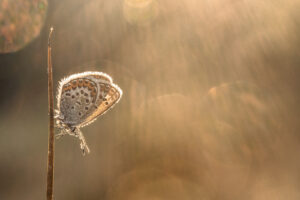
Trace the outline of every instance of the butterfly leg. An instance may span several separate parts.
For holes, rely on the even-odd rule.
[[[79,137],[79,134],[77,134],[76,129],[76,128],[70,130],[62,128],[61,129],[60,133],[55,135],[56,139],[60,139],[62,137],[66,135],[74,136],[75,137]]]
[[[55,109],[54,111],[55,115],[54,114],[54,119],[58,119],[59,117],[59,110]]]
[[[77,134],[76,137],[78,137],[80,141],[80,146],[83,154],[84,156],[86,152],[87,154],[90,153],[90,150],[87,144],[82,132],[81,133],[80,129],[77,129],[75,134]]]
[[[63,129],[60,133],[55,135],[55,138],[58,139],[59,139],[67,134]]]

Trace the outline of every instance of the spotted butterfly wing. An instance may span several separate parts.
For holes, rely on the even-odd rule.
[[[100,87],[99,89],[100,93],[100,97],[97,103],[96,102],[97,106],[94,106],[95,110],[89,115],[81,125],[81,126],[85,126],[91,123],[95,120],[97,119],[97,117],[103,114],[114,106],[120,99],[122,95],[122,90],[116,85],[112,83],[111,84],[107,84],[102,82],[99,82]]]
[[[122,91],[117,85],[113,84],[112,79],[106,74],[99,72],[85,72],[83,73],[75,74],[61,81],[58,91],[58,107],[60,118],[62,122],[70,127],[81,127],[91,123],[100,115],[104,113],[115,105],[120,99],[122,95]]]

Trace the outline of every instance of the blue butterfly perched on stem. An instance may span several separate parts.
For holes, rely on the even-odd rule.
[[[59,84],[57,96],[57,107],[55,119],[57,127],[61,129],[61,132],[55,136],[58,138],[67,134],[79,138],[80,142],[80,146],[84,156],[86,151],[88,153],[90,152],[89,148],[81,131],[80,128],[89,124],[95,121],[97,117],[103,114],[114,106],[119,101],[122,96],[122,90],[117,85],[113,83],[112,78],[107,74],[100,72],[84,72],[82,73],[74,74],[61,80]]]

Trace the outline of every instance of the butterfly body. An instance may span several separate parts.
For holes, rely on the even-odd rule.
[[[122,90],[117,85],[113,83],[111,77],[104,73],[100,72],[85,72],[72,75],[60,81],[57,97],[57,113],[56,117],[57,121],[57,126],[64,131],[59,135],[69,134],[81,138],[81,146],[89,151],[87,146],[85,143],[84,138],[80,130],[80,128],[89,124],[96,120],[98,116],[103,114],[114,106],[120,99],[122,95]]]

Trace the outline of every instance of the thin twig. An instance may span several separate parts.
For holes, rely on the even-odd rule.
[[[52,71],[51,50],[51,38],[53,30],[53,26],[52,28],[51,26],[48,41],[48,103],[49,123],[49,127],[48,148],[48,155],[47,176],[47,200],[51,200],[53,199],[53,195],[54,169],[54,109],[53,88],[53,78]]]

